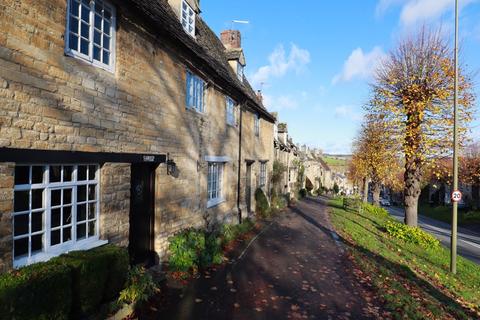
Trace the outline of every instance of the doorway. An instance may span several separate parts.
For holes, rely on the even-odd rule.
[[[155,165],[141,163],[139,164],[132,164],[131,169],[130,216],[129,251],[131,264],[141,264],[148,266],[155,264],[154,245],[154,205],[155,183]]]

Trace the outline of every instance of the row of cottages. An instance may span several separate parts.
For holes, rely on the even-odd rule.
[[[274,159],[280,164],[284,171],[283,171],[278,185],[274,186],[276,194],[288,194],[292,195],[298,187],[297,182],[299,171],[299,166],[300,162],[298,148],[293,142],[292,138],[288,135],[288,127],[286,123],[280,123],[276,120],[274,127]],[[277,118],[277,113],[273,115]]]
[[[227,30],[218,38],[201,18],[199,0],[3,0],[0,4],[0,168],[0,272],[44,260],[72,250],[93,248],[107,242],[128,247],[134,262],[159,261],[166,252],[169,237],[183,228],[205,226],[217,222],[236,221],[249,215],[255,206],[253,194],[257,187],[268,189],[267,172],[272,171],[274,118],[262,105],[243,74],[245,60],[239,31]]]

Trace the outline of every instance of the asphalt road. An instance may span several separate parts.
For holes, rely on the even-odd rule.
[[[458,227],[457,253],[460,255],[480,265],[480,234],[464,228]],[[418,220],[418,225],[424,230],[432,234],[441,241],[442,244],[448,248],[450,248],[450,240],[451,228],[450,224],[446,223],[430,218],[419,215]],[[404,220],[404,213],[403,209],[392,207],[386,208],[390,213],[393,216],[397,219],[403,222]]]

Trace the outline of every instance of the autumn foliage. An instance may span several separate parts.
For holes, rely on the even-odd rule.
[[[442,36],[440,31],[429,31],[424,28],[415,36],[402,40],[385,60],[381,62],[372,85],[372,102],[366,108],[368,114],[380,119],[385,123],[386,127],[391,133],[392,142],[402,147],[401,152],[404,159],[404,193],[405,199],[406,223],[413,226],[417,226],[417,213],[418,201],[421,190],[421,182],[427,169],[431,169],[432,161],[441,157],[448,156],[452,151],[453,125],[454,69],[453,52],[448,43]],[[459,67],[459,79],[458,114],[460,127],[459,132],[460,140],[465,140],[468,124],[472,118],[472,109],[475,98],[472,87],[472,82],[465,72],[464,68]]]

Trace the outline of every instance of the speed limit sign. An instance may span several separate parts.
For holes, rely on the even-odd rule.
[[[456,190],[452,192],[451,197],[452,201],[455,202],[459,202],[462,198],[462,193],[458,190]]]

